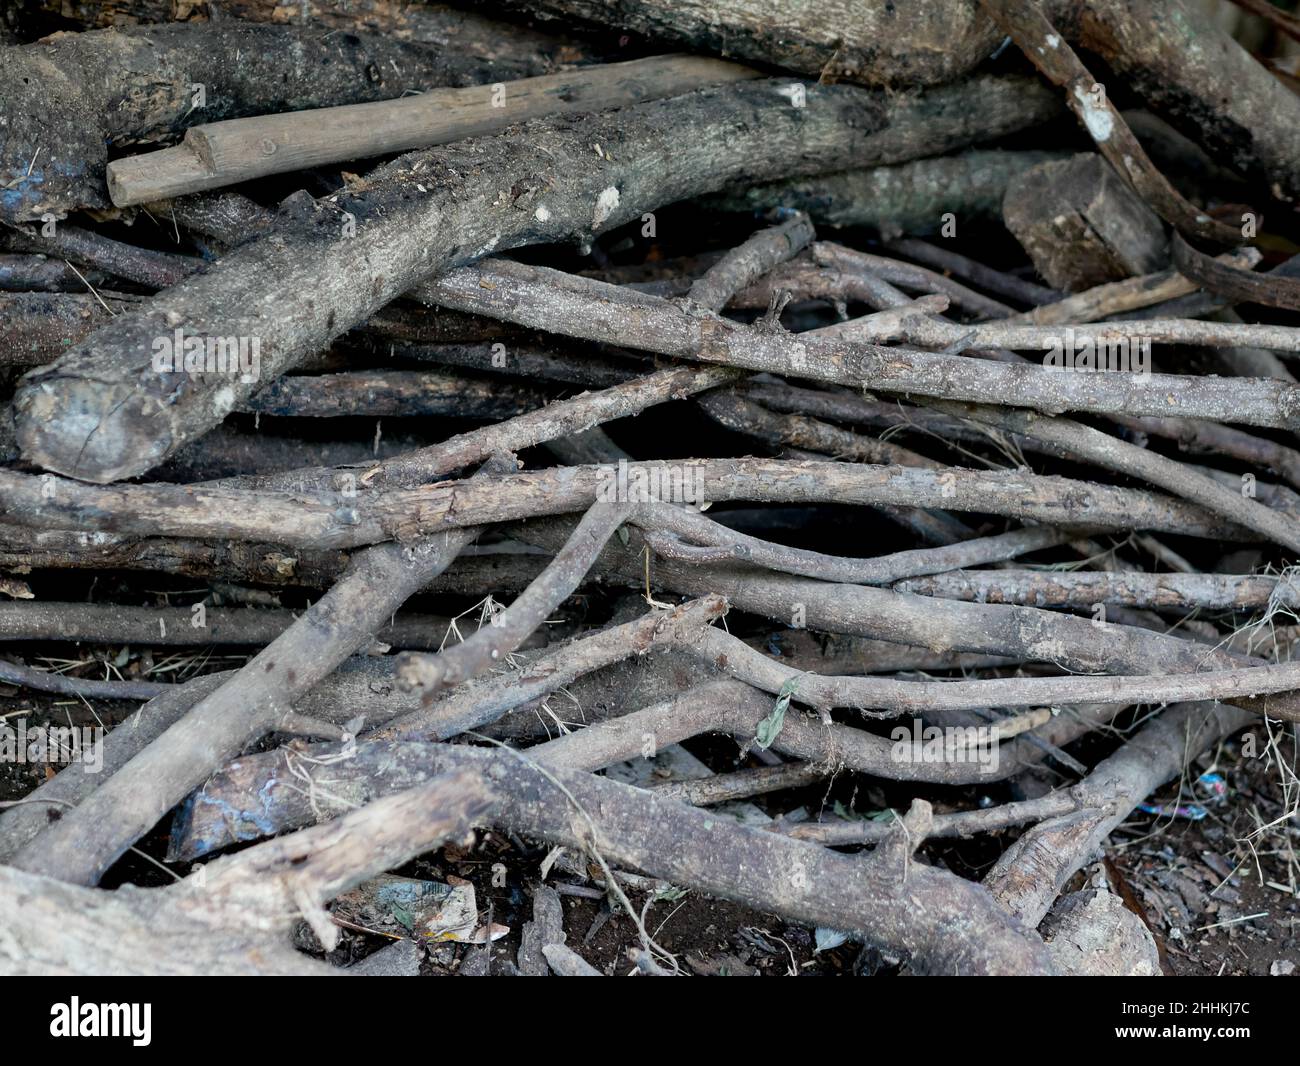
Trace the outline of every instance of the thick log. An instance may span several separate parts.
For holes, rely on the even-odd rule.
[[[753,212],[777,204],[807,212],[817,224],[836,227],[866,226],[890,237],[905,233],[924,234],[940,232],[946,212],[954,215],[959,225],[998,222],[1008,183],[1030,167],[1059,157],[1060,153],[1037,151],[972,150],[958,155],[919,160],[892,166],[849,171],[813,178],[733,188],[703,202],[710,209]]]
[[[463,839],[475,824],[489,818],[493,804],[489,787],[460,772],[384,800],[326,826],[316,827],[223,860],[179,883],[156,891],[129,886],[112,893],[82,888],[0,866],[0,890],[10,919],[0,940],[0,973],[7,975],[327,975],[339,972],[292,949],[288,934],[299,916],[306,918],[329,946],[338,941],[322,905],[359,883],[451,840]]]
[[[779,66],[813,77],[902,86],[934,84],[967,74],[994,52],[1004,35],[981,5],[965,0],[835,0],[828,2],[773,5],[751,0],[507,0],[514,5],[628,30],[694,50]],[[1195,141],[1243,172],[1275,184],[1288,199],[1300,194],[1300,158],[1294,150],[1294,130],[1300,123],[1300,100],[1230,36],[1184,0],[1049,0],[1041,5],[1065,39],[1102,58],[1120,80]]]
[[[560,64],[578,62],[597,57],[569,34],[559,37],[441,3],[409,3],[404,0],[281,0],[224,0],[218,12],[248,22],[317,26],[336,31],[377,33],[393,39],[429,44],[459,55],[488,60],[507,60],[525,64],[529,74],[545,74]],[[45,10],[88,29],[175,21],[207,21],[210,8],[201,0],[34,0]]]
[[[106,175],[110,198],[120,208],[229,186],[263,177],[399,152],[491,133],[526,119],[553,114],[609,108],[680,94],[702,86],[761,76],[749,68],[700,57],[660,56],[618,64],[595,65],[564,73],[465,88],[438,88],[400,99],[265,115],[192,126],[178,146],[109,162]]]
[[[764,79],[580,119],[537,120],[496,136],[407,155],[383,168],[367,182],[319,202],[308,201],[274,235],[238,249],[208,271],[156,296],[137,314],[120,316],[47,369],[28,376],[15,399],[19,440],[27,459],[50,469],[100,483],[140,474],[218,422],[259,384],[245,375],[172,373],[155,370],[155,344],[182,328],[188,337],[256,339],[260,345],[260,385],[278,377],[423,278],[494,250],[605,232],[665,203],[708,192],[744,177],[759,179],[857,165],[897,162],[1016,129],[1036,113],[1025,102],[1043,97],[1027,83],[987,80],[948,87],[918,96],[895,96],[847,87],[797,87]],[[981,109],[966,106],[970,92],[981,94]]]
[[[419,45],[345,33],[224,21],[209,25],[175,25],[68,35],[7,51],[0,69],[0,97],[7,105],[0,123],[0,219],[12,222],[39,219],[47,213],[60,217],[78,207],[110,208],[104,184],[108,148],[166,138],[193,124],[252,114],[383,100],[436,85],[469,85],[515,76],[516,67],[444,53]]]
[[[937,0],[893,3],[882,0],[824,0],[818,3],[774,5],[755,0],[557,0],[506,0],[508,6],[630,31],[653,39],[674,41],[689,49],[766,63],[830,81],[843,80],[872,85],[909,86],[941,84],[969,72],[996,49],[1001,34],[973,0]]]
[[[1039,274],[1052,286],[1073,292],[1136,275],[1152,273],[1168,264],[1168,243],[1161,220],[1120,179],[1100,155],[1084,154],[1067,159],[1042,163],[1016,176],[1007,184],[1002,212],[1007,226],[1031,258]]]

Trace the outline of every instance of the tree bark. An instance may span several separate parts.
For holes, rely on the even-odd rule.
[[[8,50],[0,67],[0,98],[6,102],[7,124],[0,154],[0,217],[9,223],[39,219],[48,213],[60,218],[77,207],[110,208],[104,183],[108,148],[167,138],[194,124],[247,115],[390,99],[434,85],[466,85],[519,76],[520,66],[505,62],[498,64],[375,36],[225,21],[206,25],[176,25],[64,35],[46,42]],[[202,88],[202,106],[195,105]]]
[[[711,191],[743,177],[760,180],[796,172],[901,161],[1021,127],[1043,93],[1026,83],[985,80],[898,98],[850,87],[812,87],[796,102],[789,83],[762,81],[724,87],[580,119],[538,120],[499,135],[403,156],[357,187],[315,203],[309,200],[271,236],[238,249],[213,267],[109,323],[48,368],[27,376],[15,399],[19,440],[26,458],[46,468],[98,483],[139,475],[218,422],[259,384],[232,374],[159,373],[154,367],[155,342],[182,327],[189,337],[258,339],[262,385],[285,372],[427,276],[495,250],[604,232],[669,202]],[[971,91],[981,96],[979,110],[965,105]]]

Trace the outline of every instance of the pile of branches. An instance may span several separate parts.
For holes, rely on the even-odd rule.
[[[349,922],[338,900],[438,848],[495,848],[534,901],[515,963],[493,954],[493,916],[471,906],[446,970],[596,973],[566,939],[554,890],[602,899],[633,928],[625,973],[681,973],[646,913],[689,889],[860,943],[916,973],[1158,973],[1150,933],[1104,890],[1070,891],[1134,808],[1223,742],[1300,720],[1300,665],[1290,662],[1300,533],[1297,279],[1290,206],[1300,189],[1300,102],[1285,80],[1176,0],[827,2],[763,16],[741,0],[684,7],[662,0],[509,0],[490,16],[439,6],[322,2],[296,7],[232,0],[216,19],[149,0],[25,2],[8,13],[0,72],[0,613],[6,717],[68,704],[115,719],[93,763],[50,749],[48,771],[0,808],[0,969],[23,972],[320,973]],[[996,862],[975,874],[936,860],[937,841],[987,839]],[[823,799],[846,783],[895,797],[873,818]],[[172,883],[106,888],[141,854]],[[669,780],[645,771],[670,751],[693,772]]]

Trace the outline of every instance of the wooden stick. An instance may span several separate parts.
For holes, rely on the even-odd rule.
[[[1041,325],[1092,322],[1105,317],[1149,307],[1197,291],[1198,285],[1174,270],[1169,270],[1101,285],[1066,297],[1055,302],[1043,304],[1016,317],[1010,321]],[[1221,264],[1252,269],[1260,260],[1261,254],[1253,248],[1243,248],[1216,257]]]
[[[460,55],[455,48],[430,48],[373,34],[334,34],[315,27],[255,25],[229,19],[209,24],[183,23],[56,35],[38,43],[8,50],[0,74],[0,92],[8,121],[0,153],[0,218],[10,222],[38,220],[48,212],[60,217],[79,207],[109,208],[103,176],[109,147],[165,138],[203,120],[232,119],[243,115],[386,100],[433,85],[471,85],[526,70],[508,59],[498,63]]]
[[[69,814],[24,846],[13,860],[17,867],[93,886],[123,852],[221,764],[271,729],[288,713],[294,701],[370,639],[387,617],[450,562],[475,534],[475,530],[458,530],[411,546],[383,545],[359,554],[340,581],[302,617],[225,684],[207,696]]]
[[[211,645],[268,645],[295,621],[299,611],[204,605],[200,614],[192,607],[133,607],[104,603],[64,603],[45,601],[0,602],[0,641],[59,641],[174,646]],[[375,634],[377,641],[399,648],[434,650],[441,647],[451,619],[425,614],[396,615]]]
[[[872,717],[894,717],[906,713],[979,709],[993,706],[1022,707],[1058,706],[1071,703],[1155,704],[1180,700],[1236,699],[1300,690],[1300,662],[1181,674],[999,678],[935,682],[900,681],[888,678],[843,676],[829,677],[791,670],[718,628],[700,629],[688,643],[695,652],[723,665],[726,673],[773,694],[793,690],[793,700],[823,712],[835,707],[852,707]]]
[[[36,367],[52,362],[87,335],[116,316],[128,312],[139,305],[139,298],[106,290],[93,295],[85,291],[85,285],[79,282],[80,290],[74,293],[18,292],[14,293],[0,292],[0,367]]]
[[[544,391],[520,386],[502,390],[498,382],[431,370],[375,370],[316,375],[291,375],[276,380],[250,398],[240,409],[274,416],[324,418],[355,416],[372,418],[439,416],[494,421],[541,409],[550,397]]]
[[[316,467],[260,477],[239,478],[235,484],[260,490],[305,492],[339,488],[347,477],[372,489],[411,488],[434,480],[500,452],[514,452],[623,417],[633,415],[653,405],[685,397],[732,382],[738,379],[737,372],[715,367],[678,367],[657,371],[596,392],[587,392],[571,399],[560,400],[499,423],[458,434],[434,445],[410,451],[376,463],[357,463],[353,469]]]
[[[141,248],[108,238],[97,232],[70,225],[57,226],[52,236],[45,236],[36,231],[18,230],[10,240],[13,247],[39,253],[47,253],[138,284],[151,289],[161,289],[177,283],[203,266],[202,261],[196,258]]]
[[[1252,724],[1241,712],[1212,702],[1173,705],[1100,764],[1074,791],[1086,811],[1060,815],[1034,826],[1001,856],[983,883],[1007,908],[1031,926],[1037,926],[1070,876],[1092,858],[1105,838],[1132,813],[1133,808],[1162,783],[1177,774],[1211,744]]]
[[[963,405],[931,400],[927,401],[946,413],[966,417],[1037,438],[1061,448],[1069,454],[1118,473],[1135,476],[1261,534],[1300,553],[1300,522],[1242,494],[1239,484],[1226,488],[1190,469],[1184,464],[1070,419],[1050,416],[1023,410],[1009,410],[988,405]]]
[[[942,612],[935,611],[933,602],[921,597],[902,595],[871,586],[835,584],[732,567],[704,568],[671,561],[658,561],[651,572],[657,585],[688,596],[711,592],[725,596],[733,607],[777,620],[787,626],[794,617],[809,628],[877,638],[936,649],[1016,656],[1055,664],[1077,672],[1143,675],[1157,667],[1176,672],[1234,668],[1264,661],[1230,654],[1174,636],[1113,623],[1095,624],[1090,620],[1027,607],[949,601]],[[633,529],[628,545],[612,544],[592,572],[615,575],[634,587],[644,583],[643,538]],[[1294,720],[1300,713],[1300,702],[1291,694],[1244,703],[1258,711]],[[521,532],[521,538],[549,549],[564,533],[537,521]]]
[[[51,475],[34,476],[0,468],[0,488],[11,508],[8,521],[33,528],[180,536],[236,538],[314,548],[352,547],[392,540],[407,541],[446,529],[586,510],[604,488],[615,488],[619,476],[630,479],[625,485],[661,483],[686,487],[705,501],[820,502],[831,499],[843,504],[935,508],[1003,515],[1054,525],[1121,531],[1137,529],[1215,538],[1244,537],[1242,528],[1188,504],[1149,492],[1010,470],[989,471],[754,459],[715,459],[629,464],[624,468],[608,464],[519,472],[440,483],[419,488],[369,494],[359,482],[340,494],[298,495],[206,487],[160,485],[90,486]]]
[[[1000,223],[1002,201],[1009,181],[1029,167],[1061,155],[1057,152],[974,149],[960,154],[921,159],[896,165],[846,170],[816,177],[734,186],[702,202],[707,209],[736,212],[762,210],[777,204],[806,211],[817,224],[842,228],[862,226],[890,235],[901,233],[932,233],[942,226],[944,213],[951,212],[967,226],[981,220],[991,224]],[[1045,122],[1055,118],[1062,108],[1057,100],[1043,94],[1043,86],[1030,84],[1024,100],[1025,107]]]
[[[1033,307],[1052,303],[1061,299],[1062,293],[990,267],[960,253],[914,238],[902,238],[885,243],[887,248],[934,269],[948,271],[989,292]]]
[[[543,267],[495,260],[450,272],[417,288],[414,294],[432,304],[491,316],[555,333],[708,362],[886,391],[1051,410],[1077,410],[1114,414],[1199,417],[1284,428],[1300,427],[1300,388],[1271,379],[1224,379],[1186,375],[1059,372],[1049,367],[975,361],[966,356],[886,348],[858,342],[858,333],[872,331],[871,317],[796,335],[757,330],[697,310],[694,314],[672,301]],[[1181,341],[1189,337],[1232,344],[1250,336],[1300,348],[1300,331],[1292,327],[1260,327],[1213,323],[1144,321],[1086,330],[1093,339],[1146,337]],[[1012,325],[997,320],[965,327],[917,314],[905,324],[909,334],[943,346],[968,339],[973,347],[1021,345],[1046,351],[1053,335],[1061,347],[1062,328]],[[887,322],[885,331],[890,337],[901,330]]]
[[[19,685],[37,691],[81,697],[130,700],[149,700],[174,686],[144,681],[108,681],[70,677],[54,672],[38,670],[5,660],[0,659],[0,682]]]
[[[107,164],[108,191],[115,206],[122,207],[225,187],[262,177],[419,148],[492,133],[527,119],[562,113],[607,109],[686,93],[700,87],[761,77],[757,71],[732,63],[700,57],[673,55],[581,68],[571,72],[465,88],[441,88],[393,100],[235,119],[189,128],[180,146],[120,159]]]
[[[1241,228],[1217,221],[1187,201],[1154,165],[1114,104],[1035,0],[980,0],[981,5],[1041,72],[1056,85],[1066,90],[1066,101],[1094,141],[1099,151],[1133,190],[1160,217],[1181,232],[1228,248],[1242,243]],[[1107,7],[1123,8],[1124,4],[1112,4]]]
[[[499,21],[473,10],[440,5],[396,5],[387,0],[306,0],[291,7],[277,0],[226,0],[216,17],[201,8],[176,7],[174,0],[34,0],[31,9],[41,9],[86,29],[171,21],[179,19],[219,22],[223,16],[249,23],[308,25],[328,32],[330,37],[363,32],[381,34],[390,40],[411,41],[434,46],[440,52],[453,52],[462,57],[492,61],[518,77],[547,73],[562,63],[590,61],[595,47],[567,32],[562,36],[553,36],[514,22]],[[607,42],[612,49],[618,39]]]
[[[1031,526],[992,536],[971,538],[948,546],[900,551],[883,556],[858,559],[832,556],[766,541],[733,530],[697,512],[662,504],[645,505],[631,521],[647,529],[647,541],[661,557],[700,564],[746,562],[787,573],[852,584],[884,584],[907,578],[1016,558],[1022,554],[1060,545],[1074,538],[1075,534],[1048,526]],[[978,571],[997,576],[1005,571]]]
[[[677,641],[725,613],[727,603],[720,597],[707,595],[669,611],[653,611],[636,620],[578,639],[531,662],[522,674],[499,675],[468,684],[435,702],[404,715],[371,734],[376,737],[425,738],[447,739],[492,721],[510,709],[534,701],[570,683],[583,674]]]
[[[662,796],[676,798],[695,806],[707,806],[812,784],[833,776],[834,768],[807,762],[793,762],[780,765],[716,774],[706,778],[671,781],[653,786],[653,791]]]
[[[1099,603],[1148,609],[1184,612],[1198,608],[1215,611],[1261,611],[1275,604],[1287,611],[1300,611],[1300,590],[1291,578],[1263,575],[1160,573],[1115,573],[1084,571],[1053,571],[1006,569],[953,571],[905,579],[891,586],[901,592],[980,602],[1088,609]]]
[[[1097,372],[1086,376],[1105,377],[1101,370],[1141,371],[1140,360],[1144,357],[1149,372],[1150,356],[1140,356],[1139,345],[1178,344],[1212,347],[1251,346],[1292,354],[1300,353],[1300,327],[1285,325],[1170,319],[1113,320],[1076,326],[1023,324],[1018,321],[998,321],[965,325],[943,321],[927,313],[925,308],[905,308],[895,315],[871,315],[830,326],[815,333],[863,344],[896,342],[927,347],[943,347],[963,342],[972,348],[1002,348],[1048,354],[1058,362],[1045,364],[1051,370],[1061,369],[1061,352],[1067,361],[1076,354],[1068,347],[1075,337],[1081,350],[1086,348]],[[1220,411],[1216,420],[1260,422]],[[1145,404],[1142,414],[1160,415]],[[1126,358],[1129,362],[1120,368],[1116,364]],[[1239,385],[1251,379],[1232,379]],[[1133,354],[1115,358],[1120,351]],[[1166,375],[1156,375],[1152,379],[1166,379]]]
[[[306,917],[328,942],[331,934],[323,922],[323,904],[356,884],[465,834],[490,816],[492,796],[485,784],[465,772],[428,781],[423,786],[352,813],[338,821],[225,858],[198,875],[164,889],[106,893],[0,866],[0,894],[7,902],[12,925],[0,941],[0,972],[25,974],[138,975],[329,975],[340,971],[303,955],[290,945],[288,933],[299,916]]]
[[[429,694],[453,687],[479,674],[518,648],[573,592],[583,580],[608,540],[627,518],[630,508],[625,504],[602,502],[593,505],[579,522],[567,543],[532,584],[512,604],[466,640],[434,655],[408,653],[402,657],[399,675],[403,682],[426,690]]]
[[[795,255],[816,236],[811,223],[803,212],[796,212],[781,223],[754,235],[740,246],[730,251],[693,283],[688,295],[691,300],[712,311],[720,311],[736,293],[755,282],[775,267]]]
[[[967,837],[1041,819],[1070,813],[1080,809],[1080,804],[1074,795],[1074,789],[1061,789],[1031,800],[1010,802],[992,808],[937,815],[926,835],[927,839]],[[859,844],[877,844],[886,839],[894,823],[869,820],[808,823],[796,825],[786,830],[786,835],[796,839],[816,842],[829,847]],[[707,786],[711,778],[697,782],[688,782],[683,784]]]
[[[150,299],[136,314],[121,315],[42,372],[27,376],[14,399],[18,439],[27,460],[99,484],[141,474],[216,424],[244,397],[289,370],[428,276],[496,250],[601,234],[668,203],[714,190],[743,176],[757,179],[913,158],[1019,128],[1024,122],[1019,83],[977,78],[971,83],[900,97],[840,86],[808,86],[803,107],[792,106],[789,81],[748,81],[593,115],[531,120],[523,130],[410,153],[379,169],[364,182],[318,202],[304,196],[285,206],[280,226],[269,236],[235,250],[203,273]],[[214,344],[230,337],[260,343],[260,376],[158,371],[158,344],[183,327],[185,336]],[[978,111],[957,105],[970,91],[981,94]],[[625,145],[598,156],[592,145]]]
[[[957,282],[924,266],[919,266],[886,257],[864,253],[837,243],[820,241],[811,249],[813,262],[835,274],[867,281],[872,278],[879,278],[906,289],[948,296],[954,305],[976,313],[981,318],[1001,319],[1014,315],[1013,309],[1000,302],[974,292]]]
[[[94,270],[83,271],[80,278],[68,263],[57,257],[52,258],[44,254],[0,254],[0,293],[21,292],[84,292],[88,283],[97,287],[106,286],[106,276]]]

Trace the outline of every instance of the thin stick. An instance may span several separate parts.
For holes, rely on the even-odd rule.
[[[20,230],[13,239],[16,246],[69,259],[118,278],[128,280],[152,289],[161,289],[173,285],[202,267],[202,261],[185,256],[135,247],[71,225],[58,225],[51,236]]]
[[[1164,220],[1181,232],[1221,245],[1231,246],[1241,243],[1240,230],[1216,221],[1184,199],[1152,163],[1118,111],[1072,49],[1033,0],[980,0],[982,6],[1013,40],[1041,73],[1059,87],[1067,90],[1066,101],[1091,136],[1098,149],[1140,197]]]
[[[722,368],[679,367],[657,371],[609,388],[558,401],[493,425],[459,434],[437,444],[408,452],[377,463],[359,463],[350,468],[315,468],[240,479],[237,484],[262,490],[303,492],[342,488],[350,482],[374,489],[411,488],[482,461],[494,454],[517,451],[617,419],[633,415],[654,405],[722,386],[738,379],[739,373]]]
[[[143,681],[109,681],[78,678],[31,668],[0,658],[0,682],[18,685],[36,691],[90,698],[130,700],[149,700],[176,686]]]
[[[936,815],[926,835],[930,839],[963,838],[1073,812],[1081,808],[1072,790],[1057,790],[1035,799],[1007,803],[986,809]],[[880,843],[889,836],[893,827],[892,823],[865,819],[860,821],[843,821],[794,825],[784,832],[792,838],[815,842],[827,847]]]
[[[653,791],[661,795],[678,799],[696,806],[707,806],[744,799],[754,796],[813,784],[833,775],[829,767],[803,762],[794,762],[777,766],[757,768],[717,774],[704,778],[668,782],[653,786]]]
[[[678,357],[886,391],[1051,410],[1076,410],[1115,414],[1196,417],[1285,428],[1299,424],[1300,388],[1272,380],[1228,379],[1158,374],[1140,375],[1062,373],[1040,366],[974,363],[969,358],[846,342],[833,328],[794,336],[746,327],[702,312],[692,313],[668,300],[553,270],[498,260],[450,272],[414,291],[417,296],[429,302],[561,334]],[[1007,338],[1018,338],[1027,347],[1047,351],[1049,338],[1063,336],[1059,328],[1013,326],[994,321],[965,327],[927,320],[914,326],[941,348],[960,340],[974,347],[1008,347]],[[1116,323],[1088,333],[1105,338],[1207,336],[1225,323]],[[1300,330],[1293,331],[1291,343],[1300,347]],[[1267,327],[1276,341],[1280,327]],[[1236,333],[1231,343],[1243,343]]]
[[[453,559],[478,531],[465,529],[435,537],[409,548],[386,544],[359,554],[339,582],[295,623],[224,685],[206,697],[69,814],[27,843],[12,861],[19,868],[93,886],[123,852],[221,764],[271,729],[289,713],[294,701],[371,638],[387,617]]]
[[[1096,348],[1100,360],[1092,363],[1098,369],[1108,368],[1109,352],[1134,349],[1139,344],[1182,344],[1210,347],[1257,347],[1289,353],[1300,352],[1300,328],[1280,325],[1174,319],[1113,320],[1075,327],[1056,325],[1034,325],[1003,321],[967,325],[945,322],[918,311],[887,316],[869,316],[826,328],[831,336],[863,344],[895,342],[942,348],[963,340],[970,347],[1059,353],[1064,342],[1072,333],[1080,347],[1090,341]],[[1158,387],[1174,376],[1153,374],[1145,382]],[[1213,417],[1221,421],[1248,421],[1222,411]],[[1109,413],[1154,414],[1159,412],[1115,410]],[[1088,377],[1105,377],[1100,374],[1084,374]],[[1145,370],[1151,369],[1148,357]]]
[[[1133,475],[1263,534],[1271,540],[1300,552],[1300,522],[1268,507],[1238,490],[1234,491],[1190,470],[1183,464],[1074,421],[1025,411],[1010,411],[985,405],[956,405],[931,400],[943,412],[969,417],[1039,439],[1062,448],[1068,453],[1119,473]]]
[[[987,266],[959,253],[916,238],[901,238],[886,243],[886,247],[932,268],[955,274],[981,288],[1032,307],[1054,303],[1062,298],[1062,293]]]
[[[659,503],[643,505],[631,520],[647,530],[647,541],[661,557],[696,564],[747,562],[766,568],[828,581],[873,585],[890,583],[901,578],[1008,560],[1027,553],[1069,542],[1075,534],[1048,527],[1029,527],[987,537],[977,537],[948,546],[906,550],[875,558],[855,559],[827,555],[765,541],[728,528],[698,512]]]
[[[67,641],[155,646],[232,645],[267,645],[291,626],[299,613],[284,609],[209,606],[206,602],[188,607],[134,607],[105,603],[63,603],[52,601],[0,602],[0,641]],[[407,614],[396,616],[376,633],[376,639],[393,647],[427,649],[438,647],[440,634],[446,631],[448,619],[441,616]]]
[[[475,676],[519,647],[581,583],[606,543],[628,516],[627,505],[610,502],[595,504],[581,519],[566,544],[546,568],[510,606],[492,618],[490,623],[459,644],[433,655],[410,653],[402,656],[398,670],[399,679],[412,687],[424,689],[428,695],[453,687]]]
[[[792,670],[752,649],[742,641],[710,627],[695,634],[694,649],[737,678],[771,693],[793,692],[793,699],[825,712],[834,707],[851,707],[874,717],[948,710],[976,710],[993,706],[1024,707],[1087,703],[1120,705],[1218,699],[1229,700],[1291,691],[1300,687],[1300,663],[1274,664],[1188,674],[1158,674],[1099,677],[1078,676],[1005,678],[925,682],[900,681],[877,677],[828,677]]]
[[[757,233],[738,247],[730,251],[692,284],[687,298],[712,311],[720,311],[735,294],[753,283],[781,263],[791,258],[816,236],[811,223],[803,212],[794,212],[791,217],[777,225]]]
[[[1292,576],[1166,573],[1016,570],[958,570],[902,580],[893,586],[897,591],[950,599],[1088,610],[1098,604],[1153,610],[1187,612],[1198,608],[1214,611],[1263,610],[1275,606],[1288,611],[1300,611],[1300,592]]]
[[[1101,285],[1025,312],[1015,317],[1013,321],[1042,325],[1093,322],[1102,318],[1153,306],[1198,291],[1199,285],[1174,270],[1169,270]],[[1217,262],[1246,269],[1256,266],[1262,257],[1255,248],[1243,248],[1217,256]]]
[[[812,252],[813,260],[824,268],[858,277],[865,281],[874,277],[896,285],[929,293],[949,296],[955,304],[977,313],[983,318],[1000,319],[1013,315],[1013,309],[992,299],[980,295],[930,269],[863,252],[835,243],[822,241],[815,245]]]
[[[532,702],[568,685],[582,675],[684,638],[698,626],[707,625],[726,611],[726,602],[721,597],[707,595],[669,611],[652,611],[641,618],[574,641],[531,662],[525,669],[471,682],[427,706],[411,712],[370,734],[376,738],[422,738],[447,739],[495,720],[510,709]]]

